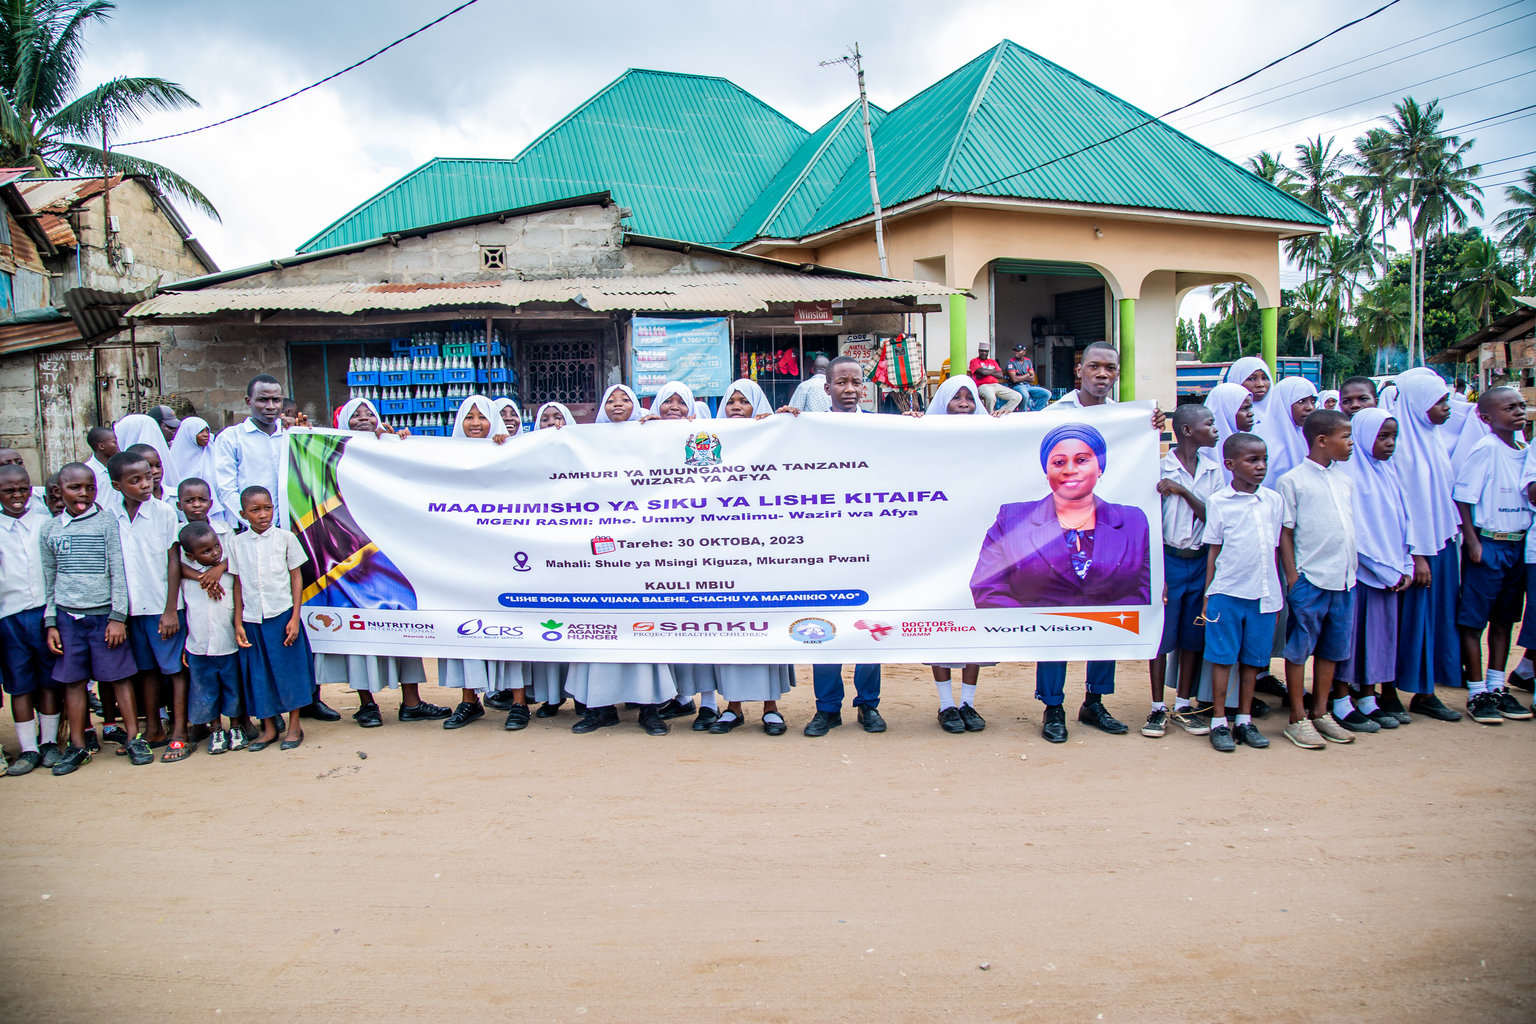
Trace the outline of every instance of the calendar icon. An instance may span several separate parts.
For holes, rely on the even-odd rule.
[[[613,538],[609,536],[598,536],[591,539],[591,550],[593,555],[599,555],[611,553],[618,548]]]

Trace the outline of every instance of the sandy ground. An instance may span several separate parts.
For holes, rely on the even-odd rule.
[[[798,734],[813,709],[807,673],[786,707],[791,734],[770,739],[753,723],[726,737],[675,730],[651,739],[632,725],[573,737],[570,710],[509,736],[496,713],[458,733],[394,720],[391,694],[383,729],[309,722],[304,747],[133,768],[107,752],[73,776],[0,779],[5,831],[0,1019],[315,1020],[717,1021],[1529,1021],[1536,1018],[1536,814],[1530,798],[1536,723],[1415,725],[1316,753],[1284,742],[1277,714],[1260,722],[1275,746],[1223,755],[1176,729],[1162,740],[1106,736],[1074,723],[1066,746],[1044,743],[1026,666],[983,671],[983,734],[942,734],[926,669],[898,666],[885,675],[887,735],[866,735],[852,722],[819,741]],[[1125,664],[1111,710],[1137,727],[1145,714],[1145,667]],[[350,714],[353,697],[328,687],[327,700]],[[426,698],[451,705],[453,694],[427,687]]]

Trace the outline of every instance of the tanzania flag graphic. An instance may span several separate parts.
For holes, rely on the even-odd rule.
[[[294,433],[289,442],[289,512],[291,529],[297,534],[310,560],[301,568],[304,605],[313,606],[417,610],[415,591],[404,575],[358,525],[344,503],[337,479],[337,469],[349,437],[326,434]]]

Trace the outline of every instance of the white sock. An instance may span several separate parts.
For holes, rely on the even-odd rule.
[[[1466,680],[1466,685],[1470,696],[1476,695],[1486,692],[1488,688],[1486,679],[1479,679],[1477,680]]]
[[[38,723],[34,719],[24,722],[15,722],[15,729],[22,751],[38,751]]]
[[[1167,709],[1166,703],[1162,701],[1155,701],[1150,704],[1153,711],[1166,711]]]
[[[1486,681],[1488,690],[1501,690],[1505,688],[1506,680],[1506,672],[1489,669],[1486,674]]]
[[[1334,716],[1342,720],[1355,710],[1353,703],[1349,697],[1346,696],[1332,700],[1331,710]]]
[[[961,703],[965,705],[974,707],[974,701],[977,688],[977,684],[966,684],[962,683],[961,690]]]
[[[711,691],[706,693],[700,694],[700,700],[701,708],[708,708],[714,710],[718,710],[716,695],[715,691]]]
[[[1210,728],[1213,730],[1228,726],[1228,719],[1224,716],[1219,717],[1213,717],[1210,722]]]
[[[1239,726],[1252,723],[1252,716],[1247,714],[1237,714],[1235,717],[1235,724]]]
[[[1189,698],[1181,697],[1176,697],[1175,706],[1175,710],[1182,711],[1190,708],[1193,706],[1191,701]]]
[[[1529,677],[1536,673],[1536,664],[1533,663],[1529,655],[1525,655],[1521,660],[1514,671],[1517,674],[1527,677]]]
[[[58,739],[61,715],[57,714],[51,715],[40,713],[36,714],[39,730],[41,743],[56,743]]]
[[[945,710],[956,706],[953,694],[952,680],[934,681],[941,705],[940,711]]]
[[[1361,698],[1357,703],[1357,707],[1364,713],[1368,715],[1375,714],[1379,709],[1378,698],[1374,695]]]

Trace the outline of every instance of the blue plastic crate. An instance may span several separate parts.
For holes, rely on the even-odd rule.
[[[407,370],[391,370],[378,373],[378,382],[379,386],[391,387],[408,386],[411,382],[411,372]]]
[[[443,382],[443,371],[414,369],[410,371],[411,385],[436,385]]]
[[[411,428],[412,435],[441,437],[445,437],[449,435],[449,428],[441,425],[430,425]]]
[[[349,387],[370,387],[379,385],[379,373],[374,371],[349,371],[347,375],[347,383]]]
[[[392,355],[397,356],[404,356],[408,355],[412,347],[412,339],[408,337],[406,338],[399,338],[389,339]]]
[[[386,399],[378,401],[379,413],[386,417],[404,415],[408,415],[412,412],[413,400],[409,399]]]
[[[495,356],[503,355],[503,345],[498,342],[485,342],[476,342],[471,344],[471,354],[476,357]]]
[[[474,383],[476,373],[473,368],[445,368],[441,372],[443,383]]]
[[[430,344],[420,345],[414,344],[409,347],[408,353],[410,357],[414,359],[435,358],[441,354],[439,345],[435,344]]]
[[[446,399],[439,397],[419,398],[413,400],[413,411],[417,413],[430,413],[434,414],[444,412],[446,408]]]
[[[508,383],[515,382],[516,378],[515,372],[503,367],[493,368],[486,371],[488,376],[487,383]]]

